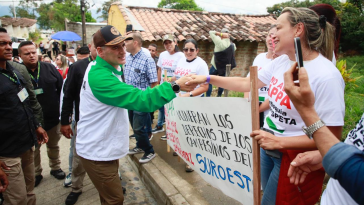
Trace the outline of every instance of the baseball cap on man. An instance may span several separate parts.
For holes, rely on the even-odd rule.
[[[163,42],[167,40],[174,41],[174,36],[171,34],[166,34],[163,38]]]
[[[107,45],[114,45],[118,44],[122,42],[126,39],[126,37],[121,35],[119,31],[114,27],[110,25],[108,25],[98,30],[94,35],[93,39],[95,47],[101,47]]]

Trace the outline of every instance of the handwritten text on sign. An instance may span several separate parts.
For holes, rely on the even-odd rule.
[[[253,164],[252,141],[249,135],[252,129],[251,116],[251,108],[250,104],[246,99],[240,98],[190,98],[178,97],[165,106],[166,114],[166,123],[168,143],[193,169],[201,175],[203,179],[215,187],[221,190],[227,195],[237,200],[245,205],[253,204]]]

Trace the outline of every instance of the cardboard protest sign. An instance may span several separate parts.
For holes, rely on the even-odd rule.
[[[246,99],[240,98],[201,98],[197,97],[193,98],[177,97],[171,102],[165,105],[167,141],[174,151],[210,184],[219,189],[225,194],[235,199],[245,205],[253,204],[253,154],[252,141],[250,134],[252,130],[251,105]]]

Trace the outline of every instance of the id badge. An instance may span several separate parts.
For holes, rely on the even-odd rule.
[[[24,88],[17,94],[21,102],[22,102],[27,98],[28,98],[29,95],[26,89]]]
[[[41,88],[37,88],[39,89],[35,89],[34,91],[36,95],[43,94],[43,89]]]

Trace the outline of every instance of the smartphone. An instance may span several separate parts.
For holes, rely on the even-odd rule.
[[[302,52],[300,39],[299,37],[295,37],[294,40],[295,47],[296,57],[296,61],[298,64],[298,69],[302,67],[303,67],[303,63]]]
[[[266,154],[271,157],[279,159],[281,158],[281,153],[277,150],[265,150]],[[261,127],[261,130],[268,132],[273,135],[274,135],[274,132],[271,130],[267,129],[263,127]]]

